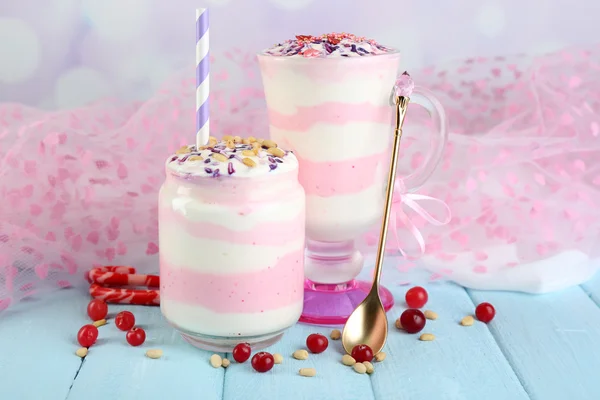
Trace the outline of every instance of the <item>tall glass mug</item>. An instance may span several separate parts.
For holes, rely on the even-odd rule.
[[[259,144],[253,138],[243,139],[237,137],[219,143],[212,139],[207,148],[184,147],[166,161],[166,180],[159,193],[160,297],[161,310],[165,318],[193,345],[214,351],[229,352],[240,342],[248,342],[254,350],[267,346],[278,340],[286,329],[298,321],[303,304],[305,228],[305,194],[298,180],[298,163],[293,154],[277,147],[268,141]]]
[[[330,34],[318,37],[298,36],[264,51],[258,55],[268,111],[271,138],[279,144],[294,151],[300,166],[299,179],[306,193],[306,220],[305,299],[301,321],[318,324],[343,324],[352,311],[365,298],[371,283],[354,280],[364,265],[363,255],[355,248],[355,241],[382,220],[388,169],[391,153],[394,111],[391,94],[398,75],[401,57],[398,51],[350,34]],[[418,188],[427,180],[437,166],[443,152],[447,133],[444,111],[437,100],[427,91],[416,87],[409,102],[426,108],[433,121],[435,131],[424,165],[402,180],[409,190]],[[387,289],[382,288],[381,295],[386,311],[393,306],[393,297]]]

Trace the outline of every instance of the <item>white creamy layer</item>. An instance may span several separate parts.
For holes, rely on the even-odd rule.
[[[161,311],[170,322],[187,331],[200,334],[230,337],[262,335],[271,333],[286,329],[297,322],[301,314],[303,306],[303,300],[289,306],[257,313],[218,313],[196,305],[189,305],[161,297]]]
[[[208,190],[203,188],[190,189],[186,196],[181,196],[175,192],[176,186],[164,186],[160,193],[160,207],[184,215],[185,219],[194,222],[204,222],[222,225],[233,231],[249,231],[266,222],[289,222],[297,219],[304,209],[305,201],[304,197],[299,195],[284,201],[280,200],[276,203],[271,202],[247,203],[240,199],[239,205],[234,206],[227,204],[204,203],[196,200],[201,194],[195,195],[194,191]]]
[[[272,76],[263,73],[263,83],[268,107],[283,114],[292,115],[296,113],[297,107],[313,107],[329,102],[348,104],[361,104],[367,102],[375,106],[389,105],[389,101],[397,73],[397,64],[391,62],[378,69],[378,76],[365,69],[363,77],[353,77],[338,82],[334,81],[326,83],[312,79],[309,74],[302,74],[283,68],[283,63]],[[317,65],[311,65],[312,69],[316,69]]]
[[[262,270],[276,265],[278,261],[285,256],[304,249],[304,238],[300,237],[283,245],[275,245],[269,246],[263,245],[241,244],[231,243],[227,241],[198,238],[190,235],[177,226],[167,225],[160,228],[159,235],[161,258],[169,264],[176,266],[183,266],[200,273],[236,274]],[[226,264],[227,269],[223,268]]]
[[[314,240],[329,241],[340,241],[357,239],[360,234],[365,232],[381,219],[383,207],[385,183],[383,180],[360,192],[349,194],[326,197],[308,195],[306,199],[307,215],[306,227],[307,238]]]
[[[308,130],[303,132],[298,132],[290,130],[284,130],[273,127],[270,130],[272,138],[288,148],[293,148],[302,159],[317,162],[330,162],[343,161],[360,158],[370,155],[386,152],[390,148],[392,137],[391,119],[389,124],[366,122],[349,122],[344,124],[336,125],[325,123],[317,123]]]

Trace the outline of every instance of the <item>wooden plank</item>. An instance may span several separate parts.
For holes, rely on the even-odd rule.
[[[0,314],[0,398],[14,400],[45,399],[50,400],[65,399],[77,372],[81,365],[81,359],[74,354],[77,348],[76,335],[79,328],[88,321],[84,305],[73,299],[82,299],[82,293],[74,289],[66,289],[39,300],[30,300],[20,303],[14,309],[10,309]]]
[[[600,273],[596,273],[596,274],[592,279],[581,286],[585,292],[589,295],[592,300],[600,307]]]
[[[136,325],[141,326],[147,333],[146,341],[142,346],[132,347],[125,341],[125,333],[117,329],[109,318],[109,325],[100,327],[100,334],[98,343],[92,347],[70,392],[69,399],[99,400],[104,399],[150,400],[157,399],[184,399],[221,400],[222,396],[224,368],[215,369],[209,363],[209,358],[212,353],[197,349],[183,341],[179,334],[164,321],[158,307],[126,306],[110,305],[109,310],[109,317],[114,317],[120,310],[128,310],[133,312],[136,318]],[[163,349],[164,354],[161,359],[148,359],[144,353],[151,348]],[[86,304],[87,299],[78,301]]]
[[[547,400],[575,399],[580,400],[597,400],[600,396],[597,380],[600,375],[600,309],[581,288],[576,287],[556,293],[544,295],[533,295],[503,292],[491,292],[469,291],[475,303],[487,301],[493,304],[497,311],[496,317],[488,326],[532,399]]]
[[[341,363],[341,358],[344,353],[340,341],[330,341],[329,348],[322,354],[310,354],[308,360],[295,360],[291,355],[296,349],[306,349],[305,341],[307,336],[312,333],[321,333],[328,336],[331,329],[327,328],[298,324],[285,333],[281,341],[265,350],[274,353],[281,353],[285,359],[281,365],[275,365],[271,371],[261,374],[254,371],[251,366],[249,361],[243,364],[234,363],[227,369],[225,377],[224,400],[240,400],[242,393],[245,400],[273,399],[308,400],[327,400],[331,399],[364,400],[374,399],[371,383],[367,375],[359,375]],[[318,374],[314,377],[303,377],[298,374],[299,368],[315,368]]]
[[[459,323],[462,318],[472,312],[473,304],[465,290],[455,285],[446,283],[423,284],[429,294],[429,302],[424,308],[438,312],[438,320],[428,321],[424,330],[418,334],[408,334],[395,328],[394,323],[405,308],[404,295],[409,286],[388,285],[396,299],[396,305],[388,315],[389,329],[388,341],[384,350],[388,356],[382,363],[375,363],[375,372],[371,377],[374,391],[377,399],[411,400],[432,399],[440,400],[449,399],[459,399],[516,400],[529,398],[511,367],[502,353],[486,326],[479,324],[469,327],[463,327]],[[431,342],[423,342],[418,340],[420,333],[433,333],[437,338]],[[388,275],[387,282],[397,282],[402,279]]]

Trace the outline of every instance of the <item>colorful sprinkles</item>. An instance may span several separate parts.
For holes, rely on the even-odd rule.
[[[167,163],[177,166],[190,165],[204,165],[196,170],[205,172],[202,175],[218,178],[224,175],[235,175],[239,168],[253,169],[264,165],[268,172],[276,170],[279,164],[284,164],[286,158],[290,152],[279,148],[276,143],[271,140],[258,139],[251,137],[244,139],[238,136],[233,137],[225,135],[221,141],[211,136],[208,144],[197,149],[194,145],[182,147],[176,151],[176,155],[170,158]]]
[[[321,58],[334,57],[357,57],[383,54],[395,51],[394,49],[381,45],[373,40],[347,33],[331,33],[318,36],[304,35],[296,35],[295,39],[287,40],[281,43],[276,44],[269,48],[263,51],[263,55],[290,57]]]

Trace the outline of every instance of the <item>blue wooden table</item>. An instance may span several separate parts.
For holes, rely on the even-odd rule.
[[[220,399],[345,399],[436,400],[440,399],[507,400],[533,399],[540,400],[599,400],[600,394],[600,275],[587,284],[553,294],[536,296],[516,293],[470,291],[446,282],[426,284],[430,300],[426,307],[439,313],[438,321],[429,321],[424,331],[435,334],[435,342],[423,342],[394,328],[394,321],[405,307],[403,296],[408,287],[396,284],[403,278],[389,266],[382,277],[397,298],[396,305],[389,314],[390,332],[386,347],[387,359],[374,365],[376,369],[373,375],[360,375],[340,363],[342,349],[340,341],[331,341],[327,351],[303,361],[292,359],[291,352],[304,347],[305,336],[316,331],[329,335],[330,329],[298,324],[285,334],[281,342],[267,350],[285,355],[283,363],[264,375],[254,372],[249,365],[232,363],[227,369],[210,367],[210,353],[193,348],[165,323],[157,307],[135,307],[111,306],[109,317],[124,309],[131,309],[148,336],[145,344],[137,348],[127,345],[123,334],[111,323],[100,328],[100,338],[83,361],[73,353],[78,347],[75,336],[80,326],[89,322],[85,311],[89,297],[83,289],[64,290],[44,299],[27,301],[0,315],[0,399],[4,400],[187,399],[215,400]],[[474,305],[487,300],[496,306],[497,317],[488,325],[477,322],[472,327],[463,327],[458,322],[465,316],[473,313]],[[161,348],[165,356],[156,360],[144,357],[146,349]],[[317,376],[311,378],[298,376],[300,367],[316,367]]]

